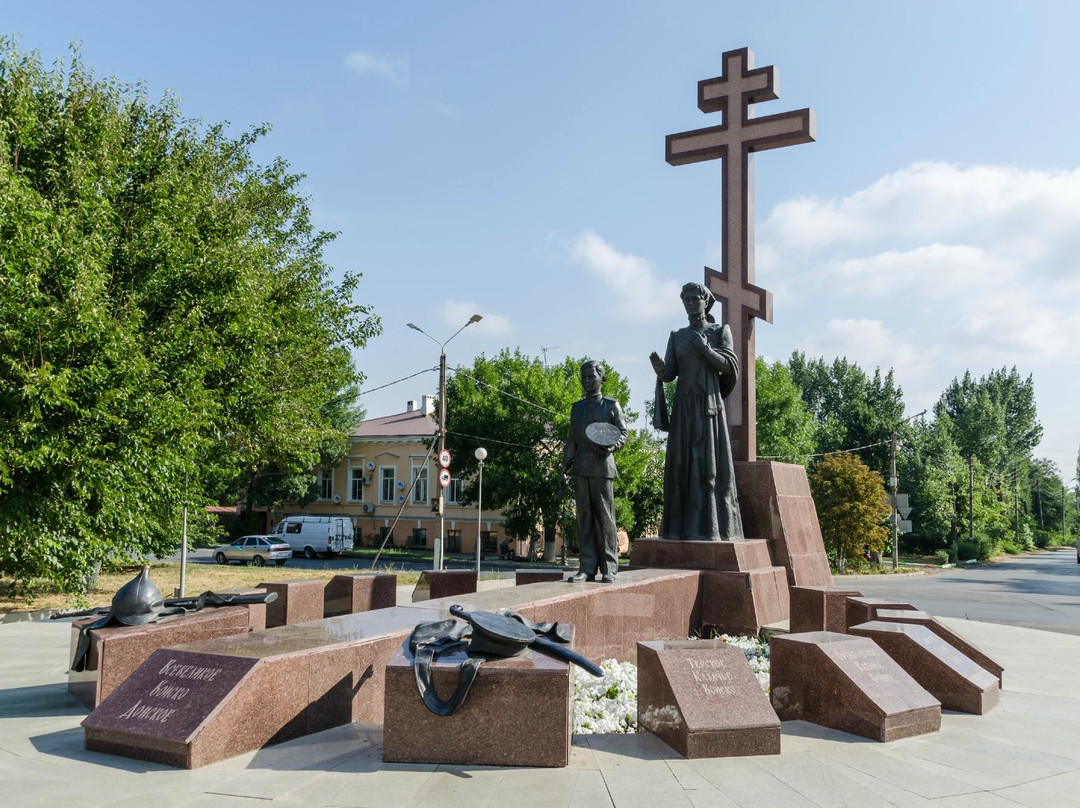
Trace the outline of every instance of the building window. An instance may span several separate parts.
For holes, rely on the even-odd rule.
[[[332,498],[333,494],[333,469],[324,467],[320,469],[319,492],[319,499],[328,500]]]
[[[412,500],[414,504],[426,504],[428,497],[428,467],[426,464],[421,466],[412,466],[412,475],[414,483],[413,488]]]
[[[393,534],[388,526],[380,526],[379,531],[379,538],[378,538],[380,546],[394,546]]]
[[[456,505],[462,504],[464,499],[463,492],[463,482],[461,478],[451,478],[450,484],[447,488],[447,504]]]
[[[359,502],[363,502],[364,468],[352,468],[350,471],[350,501]]]
[[[396,467],[380,467],[380,502],[393,502],[395,497],[396,477]]]
[[[412,547],[426,547],[427,541],[427,533],[425,528],[414,528],[412,531]]]
[[[492,553],[496,552],[497,546],[497,533],[493,531],[481,531],[482,552],[487,553]]]
[[[458,529],[447,529],[446,550],[448,552],[461,552],[461,545],[462,531]]]

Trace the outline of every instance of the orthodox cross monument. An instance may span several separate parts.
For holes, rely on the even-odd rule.
[[[753,54],[748,47],[723,53],[723,75],[698,82],[698,107],[703,113],[722,112],[722,124],[666,136],[666,161],[674,166],[720,158],[722,163],[722,263],[720,272],[705,267],[705,284],[723,305],[723,321],[729,325],[740,362],[740,379],[726,406],[734,461],[756,461],[756,412],[754,326],[756,318],[772,323],[772,294],[754,284],[753,152],[815,141],[815,115],[807,108],[758,118],[752,117],[751,104],[778,99],[778,80],[774,67],[754,68]]]

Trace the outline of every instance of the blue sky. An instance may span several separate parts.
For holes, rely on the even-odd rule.
[[[720,164],[715,162],[672,168],[664,162],[664,135],[721,122],[696,109],[696,81],[720,74],[722,51],[748,46],[779,73],[779,100],[759,105],[758,115],[810,106],[817,114],[817,142],[761,154],[756,159],[757,282],[775,293],[775,324],[758,326],[758,353],[784,359],[795,349],[895,369],[911,413],[931,405],[954,375],[1014,365],[1033,376],[1045,437],[1038,452],[1072,474],[1080,437],[1075,404],[1080,398],[1080,80],[1080,5],[1069,3],[974,2],[452,3],[66,3],[41,1],[6,6],[0,26],[51,61],[80,39],[84,60],[100,74],[144,83],[152,98],[173,91],[189,117],[231,122],[234,133],[265,121],[274,129],[257,147],[263,162],[280,155],[305,176],[317,226],[341,233],[327,254],[335,269],[364,272],[357,299],[375,306],[386,332],[356,356],[371,388],[437,364],[437,346],[404,325],[411,320],[443,340],[477,311],[486,318],[460,334],[447,349],[451,366],[514,345],[531,355],[602,357],[630,379],[636,410],[652,390],[648,352],[663,349],[669,331],[684,324],[676,288],[720,262]],[[369,415],[391,414],[438,385],[435,373],[365,396]]]

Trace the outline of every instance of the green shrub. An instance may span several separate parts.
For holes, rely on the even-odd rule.
[[[938,562],[943,565],[950,563],[950,552],[943,548],[935,551],[933,555]]]
[[[1046,530],[1036,529],[1034,533],[1033,539],[1035,547],[1040,549],[1044,549],[1053,545],[1053,537]]]
[[[1029,525],[1023,524],[1020,529],[1017,543],[1021,550],[1030,552],[1036,547],[1033,533]]]
[[[1001,544],[1002,551],[1011,555],[1016,555],[1021,552],[1021,548],[1012,540],[1004,540]]]
[[[973,542],[961,541],[956,544],[957,559],[960,562],[978,559],[977,545]]]

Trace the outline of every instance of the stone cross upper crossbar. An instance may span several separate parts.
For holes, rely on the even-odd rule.
[[[815,119],[813,111],[807,108],[754,119],[749,105],[778,98],[778,79],[773,66],[753,68],[753,54],[747,47],[723,53],[723,75],[698,82],[698,106],[704,113],[722,111],[722,124],[666,136],[666,159],[669,164],[678,165],[722,158],[722,271],[705,268],[705,283],[722,304],[725,322],[731,327],[735,350],[741,362],[739,383],[728,399],[727,414],[734,460],[756,460],[756,412],[754,335],[754,318],[772,322],[772,294],[754,284],[753,152],[814,141]]]

